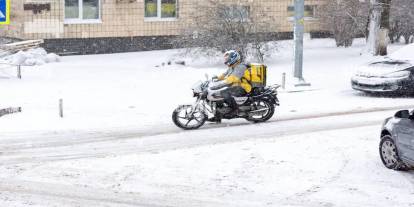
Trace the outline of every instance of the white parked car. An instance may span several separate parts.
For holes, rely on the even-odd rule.
[[[382,60],[375,61],[362,66],[351,79],[352,88],[359,91],[381,93],[395,93],[408,94],[414,92],[414,44],[411,44],[404,47]]]

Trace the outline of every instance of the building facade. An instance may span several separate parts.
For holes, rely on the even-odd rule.
[[[50,51],[61,53],[101,53],[120,52],[171,48],[170,39],[181,34],[183,30],[191,24],[192,16],[200,9],[199,4],[210,0],[11,0],[10,25],[0,26],[0,36],[22,39],[45,39],[44,47]],[[245,6],[247,15],[252,15],[264,12],[268,15],[273,17],[279,33],[293,34],[293,0],[224,0],[219,2],[230,6]],[[308,32],[313,32],[321,31],[316,16],[318,6],[325,0],[305,0],[305,17],[305,27]]]

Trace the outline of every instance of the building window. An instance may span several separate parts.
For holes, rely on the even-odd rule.
[[[316,18],[316,10],[317,6],[315,5],[305,5],[304,10],[304,14],[305,20],[311,20]],[[294,6],[288,6],[287,11],[288,9],[288,16],[290,20],[293,20],[295,15],[295,13]]]
[[[178,17],[177,16],[177,0],[145,0],[145,18],[153,18],[166,19],[170,18],[170,19]]]
[[[95,21],[100,19],[100,0],[65,0],[65,21],[91,21],[89,20]]]

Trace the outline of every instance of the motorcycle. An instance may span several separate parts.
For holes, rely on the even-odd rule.
[[[172,115],[172,120],[177,127],[187,130],[197,129],[203,125],[206,121],[221,122],[221,119],[226,119],[243,118],[251,122],[257,123],[264,122],[270,119],[274,114],[276,106],[279,106],[279,101],[277,97],[277,89],[281,86],[276,84],[271,86],[257,88],[253,88],[249,94],[241,97],[234,97],[238,107],[237,113],[231,113],[232,111],[231,107],[225,102],[220,92],[228,88],[224,87],[218,89],[214,89],[215,81],[206,75],[207,81],[198,81],[193,87],[193,96],[197,99],[193,105],[181,105],[176,108]]]

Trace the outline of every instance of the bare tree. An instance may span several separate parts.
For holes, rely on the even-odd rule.
[[[405,37],[404,38],[406,44],[412,42],[414,33],[414,0],[393,0],[391,5],[390,18],[390,36],[391,42],[399,41],[401,37]]]
[[[369,6],[368,3],[362,2],[358,0],[330,0],[319,8],[318,16],[323,27],[330,31],[333,35],[335,39],[336,43],[338,47],[342,46],[347,47],[351,46],[354,38],[362,35],[366,35],[366,27],[367,23]]]
[[[246,3],[242,5],[238,4],[226,4],[216,0],[208,1],[197,1],[197,12],[192,14],[192,21],[188,29],[183,31],[184,35],[175,40],[175,44],[188,48],[187,52],[209,54],[216,51],[224,51],[232,49],[238,50],[246,59],[248,57],[262,63],[267,52],[273,49],[269,44],[266,44],[267,41],[277,39],[275,21],[264,12],[251,12],[254,7],[254,3]]]

